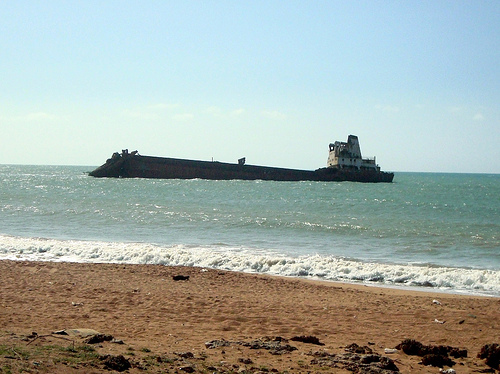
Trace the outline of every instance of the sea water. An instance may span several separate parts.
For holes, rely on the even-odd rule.
[[[115,179],[89,177],[87,173],[93,167],[0,165],[0,259],[182,265],[338,281],[445,291],[500,296],[500,175],[470,174],[396,173],[393,183],[369,184],[346,182],[299,182]]]

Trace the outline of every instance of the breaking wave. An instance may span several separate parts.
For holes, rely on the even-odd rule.
[[[27,238],[4,235],[0,235],[0,259],[39,261],[101,263],[156,264],[175,266],[193,266],[236,271],[345,282],[359,282],[368,284],[420,289],[424,287],[447,292],[500,296],[500,271],[468,268],[457,268],[423,264],[394,264],[358,261],[353,259],[324,255],[287,256],[256,248],[231,247],[221,243],[200,246],[190,245],[162,245],[145,243],[64,240],[37,238]]]

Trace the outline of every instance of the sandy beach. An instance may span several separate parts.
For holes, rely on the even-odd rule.
[[[119,357],[130,364],[129,373],[255,373],[259,372],[302,373],[396,372],[394,366],[402,373],[439,373],[439,367],[421,365],[422,358],[393,349],[406,339],[413,339],[425,345],[444,345],[467,351],[467,357],[451,357],[456,373],[485,372],[491,368],[477,355],[485,344],[500,343],[500,299],[403,290],[220,271],[209,269],[152,265],[135,265],[0,261],[0,372],[97,373],[121,369],[110,365],[106,359]],[[94,343],[84,342],[89,329],[102,334],[101,340]]]

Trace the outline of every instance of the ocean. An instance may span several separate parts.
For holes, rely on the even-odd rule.
[[[373,285],[500,297],[500,175],[474,174],[396,173],[393,184],[381,184],[305,182],[120,179],[98,179],[86,175],[94,167],[0,165],[0,259],[44,261],[181,265]]]

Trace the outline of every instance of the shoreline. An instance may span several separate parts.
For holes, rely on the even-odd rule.
[[[445,345],[468,350],[467,358],[454,359],[456,373],[463,373],[486,367],[484,360],[476,358],[483,345],[498,342],[500,300],[494,297],[450,294],[352,284],[260,274],[253,274],[194,267],[95,263],[43,262],[0,260],[1,299],[0,327],[0,345],[24,346],[21,339],[35,332],[41,337],[28,347],[67,343],[53,337],[52,332],[68,329],[91,329],[110,335],[126,343],[121,345],[104,342],[94,348],[101,354],[122,354],[135,364],[129,372],[144,372],[136,368],[151,354],[171,357],[175,364],[153,365],[146,372],[178,372],[180,363],[193,366],[201,374],[209,366],[217,369],[210,372],[230,372],[227,366],[250,372],[250,368],[272,368],[282,373],[299,373],[318,370],[335,373],[350,372],[340,368],[322,367],[317,355],[341,354],[353,343],[394,360],[401,373],[439,372],[436,368],[419,365],[421,357],[407,355],[400,350],[386,355],[386,349],[392,350],[405,339],[414,339],[425,345]],[[243,343],[279,336],[297,350],[275,355],[264,349],[249,349]],[[317,338],[323,345],[319,346],[289,339],[302,336]],[[67,366],[59,367],[55,360],[48,360],[44,365],[53,365],[51,372],[69,372]],[[211,341],[233,342],[226,346],[211,348],[204,344]],[[191,352],[194,358],[175,358],[179,352]],[[0,364],[12,364],[13,360],[0,357]],[[172,278],[181,274],[190,279],[177,281]],[[93,372],[106,372],[96,367]]]
[[[372,287],[386,289],[393,289],[400,290],[404,292],[415,292],[443,294],[447,294],[461,296],[467,296],[493,298],[500,298],[500,294],[491,291],[479,290],[475,291],[463,289],[441,288],[437,286],[411,285],[407,285],[395,283],[381,283],[366,281],[334,280],[328,279],[324,279],[317,277],[311,277],[292,275],[285,275],[268,272],[253,272],[240,270],[222,269],[199,265],[170,265],[150,263],[151,264],[145,264],[125,262],[97,262],[79,261],[68,259],[46,259],[15,258],[11,257],[0,258],[0,261],[37,262],[71,263],[92,264],[136,265],[153,266],[180,267],[190,267],[204,269],[216,270],[246,274],[265,275],[273,277],[281,277],[289,279],[299,279],[307,281],[332,283],[342,285],[348,285],[364,287]],[[490,271],[497,271],[489,269],[467,269],[467,270]],[[451,268],[457,270],[462,268]]]

